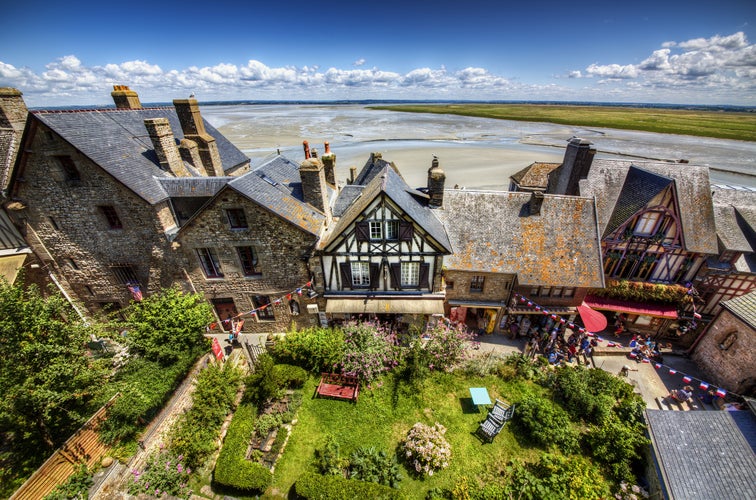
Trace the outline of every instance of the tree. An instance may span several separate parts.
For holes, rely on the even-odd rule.
[[[0,395],[0,432],[16,453],[40,455],[40,450],[52,451],[74,432],[90,415],[86,404],[97,394],[107,373],[105,366],[88,355],[86,345],[95,328],[82,323],[69,303],[57,293],[52,293],[45,299],[35,285],[24,290],[20,282],[12,285],[0,279]]]
[[[187,294],[175,287],[162,290],[162,291],[133,304],[126,313],[127,332],[126,339],[131,349],[141,354],[148,359],[155,360],[165,364],[170,364],[197,348],[208,346],[204,334],[206,325],[212,321],[211,306],[198,294]]]

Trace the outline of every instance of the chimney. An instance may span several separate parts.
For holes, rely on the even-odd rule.
[[[28,110],[22,97],[22,93],[18,89],[7,87],[0,87],[0,139],[10,138],[6,140],[0,140],[0,191],[4,190],[9,182],[11,173],[20,145],[21,139],[27,118]]]
[[[309,145],[308,141],[303,141],[303,148],[304,152],[305,160],[307,160],[311,158]]]
[[[324,165],[325,172],[326,182],[332,186],[336,186],[335,170],[336,160],[336,155],[330,150],[330,146],[329,142],[325,142],[324,145],[325,151],[321,158]]]
[[[443,204],[445,177],[444,171],[440,168],[438,159],[435,155],[432,160],[432,164],[428,172],[427,183],[428,195],[431,197],[427,205],[431,208],[440,208]]]
[[[350,174],[348,182],[349,185],[354,184],[355,181],[357,177],[357,168],[353,166],[349,168]]]
[[[209,176],[202,163],[202,159],[201,159],[198,146],[196,142],[185,138],[180,141],[178,149],[183,161],[188,163],[193,166],[204,176]]]
[[[185,138],[196,143],[201,161],[202,166],[209,176],[223,176],[224,173],[217,144],[214,138],[206,132],[197,101],[192,98],[187,99],[177,99],[173,101],[183,132]],[[194,166],[199,168],[199,164]]]
[[[190,175],[185,167],[169,122],[167,118],[153,118],[149,119],[145,119],[144,123],[153,145],[162,169],[172,172],[177,177],[189,177]]]
[[[135,110],[142,109],[142,107],[137,93],[125,85],[114,85],[111,94],[117,109]]]
[[[323,164],[318,158],[308,158],[302,162],[299,169],[304,201],[324,213],[328,222],[330,221],[331,217],[330,207],[328,201],[328,193]]]
[[[545,197],[543,193],[538,191],[535,191],[531,193],[529,204],[529,211],[530,215],[540,215],[542,205]]]
[[[579,180],[587,178],[593,159],[596,153],[596,149],[592,147],[592,143],[586,140],[576,137],[572,137],[568,142],[562,165],[550,173],[547,191],[549,194],[579,195]]]

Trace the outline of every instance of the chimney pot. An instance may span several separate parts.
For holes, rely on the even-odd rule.
[[[305,160],[310,159],[311,157],[309,145],[308,141],[304,140],[306,141],[303,141],[303,147],[305,158]]]

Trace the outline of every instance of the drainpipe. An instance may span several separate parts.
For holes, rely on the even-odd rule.
[[[62,294],[70,304],[82,321],[85,326],[89,326],[89,323],[72,299],[54,275],[51,270],[48,269],[48,274],[51,279],[55,284]]]

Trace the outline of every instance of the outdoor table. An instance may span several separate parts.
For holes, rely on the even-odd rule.
[[[486,388],[484,387],[478,387],[469,389],[473,404],[477,407],[481,405],[489,405],[492,403]]]

